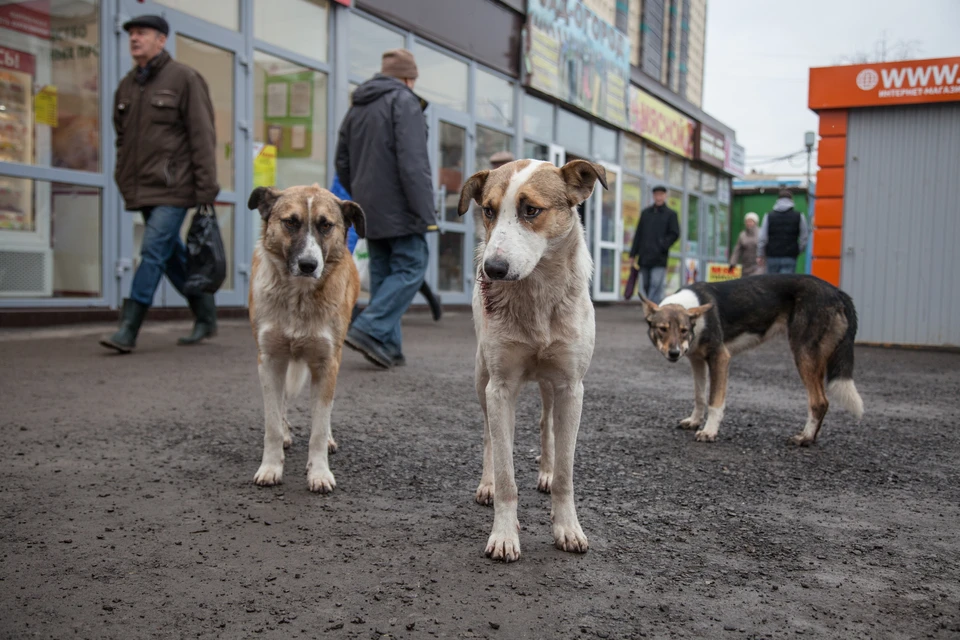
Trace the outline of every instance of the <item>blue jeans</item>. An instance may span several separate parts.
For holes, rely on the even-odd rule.
[[[795,273],[797,260],[796,258],[786,257],[768,257],[766,260],[766,269],[768,274],[779,274],[777,273],[791,274]]]
[[[641,283],[642,292],[648,299],[657,304],[661,302],[665,296],[666,267],[640,267]]]
[[[425,236],[413,234],[396,238],[374,240],[368,238],[370,287],[371,301],[353,323],[351,327],[379,341],[391,356],[397,357],[402,354],[401,320],[423,282],[428,262],[428,248]]]
[[[186,217],[187,209],[183,207],[167,206],[156,206],[142,209],[145,225],[140,251],[141,261],[134,276],[131,289],[131,299],[143,305],[150,306],[162,276],[165,274],[178,292],[182,294],[186,276],[186,265],[187,255],[186,248],[180,236],[180,230]]]

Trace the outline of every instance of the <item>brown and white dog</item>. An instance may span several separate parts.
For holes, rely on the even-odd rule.
[[[517,397],[526,381],[537,381],[542,395],[539,489],[551,492],[554,545],[566,551],[585,553],[589,545],[577,517],[573,488],[573,461],[583,402],[583,380],[592,358],[595,339],[595,318],[589,290],[593,264],[575,207],[592,195],[597,180],[606,188],[604,167],[579,159],[558,168],[547,162],[520,160],[471,176],[462,189],[458,210],[462,216],[475,200],[486,233],[478,248],[477,282],[473,296],[473,312],[478,345],[476,360],[476,388],[484,418],[484,449],[482,478],[476,493],[477,503],[494,505],[494,523],[486,548],[486,556],[509,563],[520,558],[517,487],[514,474],[513,449]]]
[[[284,450],[293,442],[286,416],[286,403],[300,393],[309,375],[311,382],[312,423],[306,477],[310,491],[325,493],[332,491],[336,484],[328,462],[328,452],[337,450],[331,431],[331,414],[345,335],[360,288],[359,275],[346,243],[347,228],[353,223],[359,237],[364,238],[364,215],[358,204],[337,199],[333,194],[317,185],[280,189],[260,187],[251,192],[247,207],[259,210],[263,221],[261,235],[253,255],[249,301],[249,314],[258,351],[258,370],[263,394],[265,427],[263,458],[253,480],[264,487],[282,482]]]

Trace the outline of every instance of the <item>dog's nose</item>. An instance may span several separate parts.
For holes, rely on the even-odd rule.
[[[299,260],[298,265],[300,272],[307,275],[312,274],[315,272],[318,266],[318,261],[314,259],[310,258],[303,258]]]
[[[501,280],[505,278],[509,271],[509,263],[504,260],[496,258],[492,258],[484,262],[484,271],[488,278],[492,280]]]
[[[680,355],[680,350],[678,349],[670,349],[668,353],[669,357],[674,360],[679,359]]]

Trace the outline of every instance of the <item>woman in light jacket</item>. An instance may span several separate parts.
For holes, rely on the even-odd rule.
[[[759,216],[755,212],[750,212],[745,215],[745,227],[739,235],[737,243],[731,256],[730,263],[731,269],[738,264],[742,264],[742,277],[763,274],[763,270],[757,263],[757,252]]]

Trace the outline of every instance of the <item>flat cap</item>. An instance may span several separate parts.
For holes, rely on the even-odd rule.
[[[489,162],[494,165],[502,165],[514,161],[514,155],[509,151],[499,151],[490,156]]]
[[[167,22],[162,16],[154,15],[141,15],[125,22],[123,25],[123,29],[128,32],[134,27],[145,27],[154,29],[165,35],[169,35],[169,26]]]
[[[661,185],[657,185],[653,187],[652,192],[666,192],[667,190],[665,186]]]

